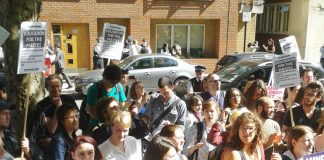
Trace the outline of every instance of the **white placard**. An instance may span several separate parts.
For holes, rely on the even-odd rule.
[[[273,62],[274,80],[274,86],[278,88],[284,88],[291,87],[295,86],[300,85],[300,79],[298,63],[296,53],[292,53],[288,54],[284,54],[273,58]]]
[[[243,22],[247,22],[251,21],[251,12],[243,12],[242,19]]]
[[[108,58],[118,60],[122,59],[121,58],[122,50],[124,46],[124,41],[125,37],[126,27],[114,24],[105,23],[104,25],[102,37],[103,37],[103,41],[101,44],[101,48],[102,48],[100,56],[102,58]]]
[[[0,25],[0,46],[6,41],[10,34],[9,32],[2,27]]]
[[[301,58],[297,42],[295,36],[288,36],[288,37],[281,39],[279,39],[281,49],[283,54],[286,54],[297,53],[297,60],[300,61],[301,59]]]
[[[47,23],[45,22],[22,22],[21,26],[20,37],[19,51],[18,64],[17,74],[35,73],[40,72],[44,69],[45,51],[45,43],[47,39]]]

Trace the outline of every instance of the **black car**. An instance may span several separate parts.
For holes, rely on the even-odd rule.
[[[215,70],[218,71],[219,71],[223,68],[229,65],[239,61],[242,60],[272,60],[273,57],[276,56],[275,54],[266,52],[252,52],[250,53],[237,53],[233,54],[225,55],[218,61],[217,62],[215,66]]]
[[[261,79],[265,82],[269,82],[273,65],[272,61],[266,60],[241,60],[230,65],[217,72],[216,74],[220,76],[222,84],[221,87],[222,90],[226,90],[230,88],[237,88],[243,91],[244,87],[248,80]],[[311,62],[304,61],[300,61],[299,64],[299,71],[301,72],[306,68],[310,68],[314,71],[314,75],[318,81],[319,80],[323,85],[324,81],[324,70],[319,64]]]

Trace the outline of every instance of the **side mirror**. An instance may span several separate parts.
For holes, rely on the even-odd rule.
[[[127,69],[129,70],[133,70],[135,68],[132,66]]]

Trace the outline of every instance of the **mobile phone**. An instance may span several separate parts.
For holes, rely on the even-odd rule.
[[[130,78],[128,79],[135,79],[135,76],[133,75],[128,77]]]

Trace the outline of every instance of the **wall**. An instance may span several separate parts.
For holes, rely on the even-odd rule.
[[[238,22],[238,1],[232,0],[230,5],[229,22],[229,26],[227,26],[228,14],[228,10],[229,0],[192,0],[188,1],[178,0],[43,0],[42,11],[40,15],[40,20],[48,22],[49,29],[51,32],[51,24],[56,23],[84,23],[89,24],[89,36],[90,52],[87,58],[92,62],[92,48],[94,47],[99,31],[102,21],[101,20],[106,18],[113,19],[130,19],[129,28],[130,35],[134,38],[140,40],[144,38],[150,41],[153,34],[151,30],[151,21],[154,19],[162,19],[183,20],[187,19],[208,20],[219,19],[219,27],[214,29],[220,33],[215,35],[215,41],[217,42],[215,45],[213,56],[217,58],[225,54],[227,47],[229,52],[233,52],[236,51],[236,47]],[[228,47],[226,44],[227,27],[228,27]],[[91,66],[88,67],[90,70]]]
[[[310,0],[309,5],[308,15],[307,28],[307,33],[305,43],[305,54],[304,56],[306,60],[309,60],[315,62],[320,62],[320,48],[324,43],[324,10],[322,10],[322,13],[318,7],[320,3],[323,8],[324,6],[324,1],[322,0]]]
[[[253,43],[255,41],[256,29],[256,19],[257,15],[256,14],[252,14],[251,21],[247,22],[246,37],[246,42],[245,48],[247,52],[247,47],[246,45],[249,43]],[[243,52],[244,46],[244,29],[245,31],[244,22],[242,20],[242,14],[240,14],[238,21],[238,27],[237,38],[237,42],[236,51],[239,52]]]

